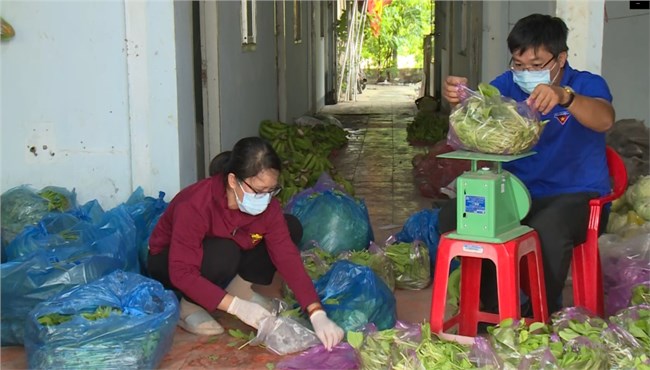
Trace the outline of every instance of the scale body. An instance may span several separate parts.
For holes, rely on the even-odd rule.
[[[453,239],[495,243],[503,243],[525,234],[533,229],[519,222],[527,215],[531,205],[531,197],[523,182],[509,172],[502,169],[502,163],[519,159],[535,154],[531,152],[515,155],[504,155],[488,154],[465,151],[456,151],[438,155],[436,157],[471,161],[471,170],[464,173],[456,179],[457,192],[457,229],[446,236]],[[485,162],[493,162],[492,167],[478,167],[478,161]]]

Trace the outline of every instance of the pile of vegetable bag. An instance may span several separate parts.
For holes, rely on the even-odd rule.
[[[145,243],[160,213],[162,195],[157,199],[139,196],[138,189],[127,202],[105,212],[95,199],[77,207],[75,194],[63,188],[49,186],[38,192],[26,186],[19,186],[3,194],[3,215],[8,214],[2,229],[17,230],[20,224],[22,228],[2,249],[9,262],[0,265],[2,291],[1,324],[2,332],[2,345],[14,345],[23,344],[25,320],[29,311],[37,304],[60,292],[95,280],[117,269],[139,273],[142,269],[138,255],[138,240],[144,238],[140,247]],[[11,221],[12,217],[23,221],[19,222]]]
[[[26,260],[3,263],[0,268],[1,296],[2,307],[0,311],[1,317],[0,321],[2,346],[13,345],[22,345],[24,341],[24,328],[28,313],[38,304],[58,293],[69,289],[98,279],[124,266],[124,261],[115,256],[97,255],[88,255],[78,259],[60,260],[56,257],[56,253],[48,253],[44,251],[39,251]]]
[[[303,225],[303,236],[300,243],[301,251],[313,247],[315,243],[327,252],[335,255],[345,251],[356,251],[365,249],[374,238],[367,208],[363,200],[356,198],[338,190],[327,189],[321,192],[314,192],[310,194],[306,192],[300,193],[293,198],[290,205],[286,208],[287,212],[297,217]]]
[[[315,287],[328,317],[339,325],[344,331],[357,330],[371,323],[381,330],[394,327],[396,319],[396,302],[392,292],[384,282],[368,267],[355,264],[345,260],[341,260],[334,263],[329,271],[315,282]]]
[[[540,121],[538,112],[534,111],[524,102],[517,102],[509,98],[501,96],[499,90],[495,87],[486,83],[480,83],[477,92],[461,85],[461,103],[455,106],[449,116],[449,124],[448,143],[452,148],[492,154],[518,154],[529,151],[539,140],[546,121]]]
[[[25,331],[25,347],[30,369],[54,369],[67,368],[84,369],[103,368],[126,369],[155,369],[172,345],[173,334],[179,317],[179,304],[173,292],[164,289],[159,282],[134,273],[116,271],[94,282],[79,286],[39,304],[29,313]]]
[[[477,364],[486,368],[503,369],[563,369],[567,370],[598,369],[649,369],[650,359],[647,355],[650,348],[635,337],[648,338],[649,311],[645,308],[635,309],[633,315],[629,314],[622,319],[611,318],[608,322],[580,308],[570,307],[555,313],[551,317],[550,324],[535,322],[529,325],[522,320],[506,319],[497,326],[488,328],[489,337],[477,337],[471,352],[471,356]],[[618,320],[625,323],[621,325],[614,322]]]
[[[638,295],[643,295],[642,289],[650,290],[650,232],[624,239],[613,234],[604,234],[599,239],[599,245],[603,275],[603,288],[605,296],[605,310],[608,315],[614,315],[620,310],[629,306],[635,289]],[[638,297],[635,302],[642,303],[643,297]]]
[[[93,281],[117,269],[128,269],[135,272],[139,271],[137,255],[135,248],[135,228],[130,217],[123,208],[118,207],[103,214],[96,225],[90,220],[81,209],[73,213],[49,213],[35,226],[27,226],[6,248],[12,259],[0,266],[2,297],[0,314],[2,333],[2,345],[23,344],[23,327],[28,312],[37,304],[64,290]],[[95,203],[89,203],[88,208],[96,212]]]

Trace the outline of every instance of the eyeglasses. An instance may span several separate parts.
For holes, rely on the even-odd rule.
[[[511,58],[509,64],[510,69],[514,71],[541,71],[545,69],[545,67],[549,65],[551,61],[555,60],[555,57],[552,57],[550,60],[543,64],[535,64],[529,67],[526,67],[521,64],[522,63],[516,62]]]
[[[246,185],[254,192],[254,196],[258,198],[262,198],[268,194],[272,197],[276,196],[282,189],[280,186],[276,187],[270,191],[267,192],[259,191],[254,188],[244,180],[240,178],[240,182],[242,182]]]

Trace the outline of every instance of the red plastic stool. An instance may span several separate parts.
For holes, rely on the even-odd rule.
[[[533,319],[527,319],[528,322],[537,321],[546,323],[548,316],[540,242],[536,231],[532,231],[504,243],[492,243],[469,241],[447,238],[447,234],[441,235],[436,259],[430,321],[431,330],[438,335],[461,342],[466,342],[468,337],[476,337],[479,322],[498,323],[507,318],[520,318],[520,272],[519,265],[521,258],[526,257],[528,276],[527,280],[530,285],[530,296],[533,312]],[[479,311],[482,259],[490,259],[496,264],[497,276],[499,310],[498,314]],[[459,310],[457,314],[444,321],[450,261],[458,255],[461,259],[461,282]],[[458,325],[458,335],[445,333],[450,329]]]

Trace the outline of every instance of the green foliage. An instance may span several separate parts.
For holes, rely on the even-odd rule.
[[[383,8],[379,35],[375,37],[370,26],[370,19],[366,22],[362,57],[371,61],[372,65],[382,71],[397,67],[397,55],[415,55],[416,62],[421,64],[423,60],[423,37],[431,32],[431,26],[430,21],[432,9],[432,3],[428,0],[393,0],[391,4]]]

